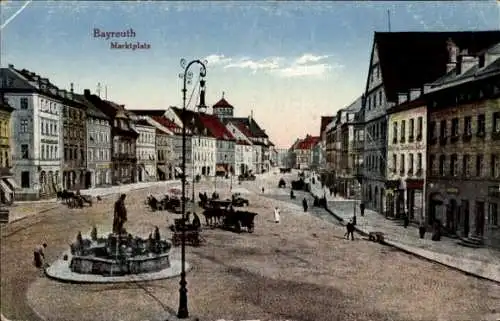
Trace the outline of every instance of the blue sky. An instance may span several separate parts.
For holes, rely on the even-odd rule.
[[[78,91],[88,88],[95,92],[98,82],[107,86],[108,98],[132,108],[166,108],[172,105],[181,105],[180,58],[208,60],[207,89],[207,103],[211,105],[220,99],[223,91],[227,100],[234,105],[236,116],[248,116],[252,110],[256,119],[279,147],[287,147],[297,138],[309,133],[318,135],[320,115],[331,115],[357,98],[364,88],[374,31],[388,31],[387,10],[391,12],[391,31],[495,30],[500,28],[500,2],[493,1],[453,2],[185,2],[111,2],[32,1],[21,11],[24,1],[1,1],[1,65],[13,64],[18,68],[26,68],[47,77],[60,88],[68,88],[72,81]],[[136,33],[136,38],[115,39],[120,42],[147,43],[151,46],[149,50],[124,50],[110,49],[110,41],[92,37],[94,28],[104,31],[120,31],[132,28]]]

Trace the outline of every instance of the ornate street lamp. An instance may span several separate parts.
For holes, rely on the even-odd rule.
[[[186,223],[186,165],[186,102],[187,84],[191,84],[191,80],[194,74],[188,69],[193,65],[196,64],[200,65],[200,101],[197,107],[199,111],[201,109],[206,109],[205,100],[205,82],[204,78],[206,75],[206,61],[194,60],[188,63],[186,59],[181,59],[180,64],[185,71],[178,76],[183,79],[182,100],[183,98],[182,123],[183,123],[182,130],[182,200],[181,204],[182,210],[183,225]],[[185,256],[186,240],[185,225],[182,229],[181,258],[181,272],[179,306],[177,316],[180,319],[184,319],[189,317],[188,307],[187,288],[185,265]]]

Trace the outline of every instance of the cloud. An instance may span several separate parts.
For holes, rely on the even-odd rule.
[[[309,63],[315,63],[328,58],[330,57],[327,55],[316,56],[316,55],[306,53],[300,57],[296,59],[295,64],[302,65]]]
[[[258,60],[253,60],[249,58],[242,58],[237,61],[227,64],[224,68],[228,69],[229,68],[251,69],[254,73],[258,70],[272,70],[280,68],[280,64],[283,58],[279,57],[269,57],[271,58],[266,58]]]
[[[339,69],[343,67],[342,65],[328,63],[324,61],[332,56],[326,55],[318,55],[306,53],[296,57],[291,57],[286,59],[282,57],[270,57],[256,60],[249,57],[234,58],[228,57],[222,54],[213,54],[205,57],[209,65],[214,66],[214,65],[221,66],[225,69],[245,69],[250,70],[254,74],[259,71],[271,72],[272,75],[284,78],[301,77],[322,76],[334,69]]]
[[[278,71],[277,75],[281,77],[289,78],[296,77],[319,76],[323,76],[324,75],[336,67],[341,67],[340,65],[334,66],[324,63],[319,64],[312,64],[308,65],[302,64],[295,64],[279,70]]]
[[[219,55],[215,54],[213,55],[209,55],[202,59],[207,61],[209,66],[222,65],[224,65],[229,63],[233,60],[232,59],[223,55]]]

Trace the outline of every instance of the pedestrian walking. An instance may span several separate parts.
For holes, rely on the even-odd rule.
[[[404,228],[407,228],[409,224],[409,217],[408,213],[404,213]]]
[[[265,190],[263,186],[262,188],[262,192],[264,195]]]
[[[45,260],[44,250],[47,246],[46,242],[41,245],[37,246],[34,250],[34,263],[35,267],[40,269],[41,268],[44,266]]]
[[[274,217],[275,223],[280,223],[280,211],[278,207],[276,206],[274,210]]]
[[[330,196],[334,195],[333,194],[333,189],[331,186],[329,189],[330,192]]]
[[[344,237],[347,237],[348,240],[350,235],[351,236],[351,240],[354,240],[354,225],[352,221],[349,221],[346,226],[346,234],[345,232]]]
[[[304,213],[305,212],[307,212],[308,208],[308,206],[306,198],[304,198],[302,202],[303,204]]]
[[[334,197],[336,197],[338,192],[337,187],[334,187],[333,190]]]
[[[364,216],[365,206],[365,205],[362,201],[359,206],[360,208],[360,212],[361,216]]]

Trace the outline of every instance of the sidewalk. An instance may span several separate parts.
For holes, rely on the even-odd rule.
[[[420,239],[418,229],[412,226],[405,229],[399,221],[386,220],[382,215],[370,210],[365,210],[365,215],[361,218],[359,210],[359,201],[352,200],[348,200],[338,197],[331,197],[327,192],[328,211],[345,224],[353,217],[355,208],[357,221],[356,229],[358,233],[366,235],[370,232],[379,231],[384,233],[385,237],[385,243],[401,250],[432,261],[434,261],[472,275],[491,280],[500,283],[500,251],[494,249],[484,248],[474,249],[461,246],[457,244],[457,240],[444,237],[438,242],[430,240],[430,233],[426,233],[426,239]],[[319,197],[323,197],[325,191],[321,189],[321,185],[316,184],[311,186],[311,193]]]

